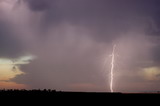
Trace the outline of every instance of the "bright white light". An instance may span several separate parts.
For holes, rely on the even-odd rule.
[[[11,65],[16,64],[14,65],[18,64],[17,65],[29,64],[31,60],[34,60],[35,58],[35,56],[30,55],[28,56],[23,56],[19,58],[13,59],[15,60],[10,59],[6,58],[0,58],[0,65]],[[13,62],[14,61],[14,64]]]
[[[116,45],[115,46],[114,44],[112,53],[111,57],[112,55],[111,66],[111,70],[110,79],[111,77],[110,82],[110,91],[113,92],[114,92],[113,87],[114,74],[114,70],[115,56],[115,51]]]

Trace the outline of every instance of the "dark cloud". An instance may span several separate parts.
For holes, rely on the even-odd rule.
[[[92,88],[94,85],[94,90],[100,91],[104,90],[108,90],[109,80],[110,60],[109,56],[111,53],[113,44],[117,43],[117,59],[116,72],[117,76],[116,81],[117,87],[122,81],[123,83],[116,89],[122,91],[124,86],[126,91],[130,91],[134,90],[138,91],[147,88],[148,84],[137,74],[145,68],[156,66],[159,61],[159,41],[154,38],[159,38],[159,14],[160,9],[158,0],[24,0],[22,7],[27,5],[27,8],[21,8],[24,12],[26,17],[19,18],[17,19],[26,21],[26,23],[17,22],[16,27],[21,29],[17,30],[17,34],[20,31],[22,35],[12,37],[10,34],[15,35],[8,28],[2,27],[0,33],[3,39],[1,43],[5,56],[8,52],[8,56],[18,53],[18,55],[22,48],[37,56],[37,59],[30,64],[20,67],[27,74],[11,79],[14,81],[27,84],[33,88],[51,88],[59,90],[70,90],[80,86],[82,87],[87,86],[87,89],[93,90]],[[102,68],[106,57],[107,59],[105,70]],[[27,49],[23,47],[22,44],[27,45]],[[9,42],[9,47],[4,41]]]
[[[99,70],[99,65],[100,60],[97,57],[101,52],[98,47],[95,46],[97,45],[91,46],[89,43],[89,47],[85,47],[86,45],[82,43],[87,43],[84,41],[82,41],[78,43],[75,43],[79,40],[75,40],[76,42],[70,45],[65,40],[63,43],[60,41],[56,42],[57,41],[51,40],[55,42],[56,43],[51,44],[55,46],[44,45],[46,46],[41,46],[41,48],[46,47],[48,48],[36,51],[37,56],[38,56],[37,60],[33,61],[32,64],[28,65],[22,67],[22,70],[26,70],[24,71],[29,74],[22,76],[21,76],[14,79],[14,81],[21,83],[25,83],[29,85],[34,88],[42,88],[40,89],[46,88],[50,88],[60,90],[70,90],[69,86],[73,84],[82,83],[88,83],[93,84],[96,86],[102,86],[104,82],[105,84],[104,78],[102,78],[100,73],[103,70]],[[101,71],[99,73],[97,70]],[[58,42],[61,42],[60,45]],[[44,67],[39,67],[39,66],[43,66]],[[65,45],[63,45],[64,42]],[[23,80],[20,79],[25,79]]]
[[[46,27],[48,30],[48,25],[53,27],[65,22],[68,22],[75,25],[80,25],[84,27],[90,31],[92,36],[97,40],[102,41],[110,41],[120,35],[130,30],[135,30],[135,28],[139,29],[142,28],[146,28],[146,30],[152,30],[147,32],[149,33],[157,33],[160,31],[154,31],[153,26],[148,23],[150,23],[149,18],[150,18],[154,19],[157,25],[157,23],[156,19],[158,19],[157,14],[159,10],[158,6],[159,2],[156,0],[151,1],[149,0],[143,0],[139,1],[131,0],[119,0],[121,1],[113,0],[99,0],[97,3],[97,0],[67,0],[69,1],[61,0],[27,0],[29,6],[33,11],[37,12],[37,10],[44,12],[42,23],[43,31]],[[152,17],[154,16],[156,17],[155,19]]]
[[[160,45],[159,43],[158,45],[156,45],[153,49],[153,56],[152,54],[153,57],[154,65],[159,66],[160,64],[160,57],[159,52],[160,54],[160,47],[159,49]]]
[[[23,54],[24,50],[23,52],[24,48],[23,50],[24,46],[23,43],[15,36],[16,34],[13,29],[8,22],[7,22],[0,20],[0,48],[1,54],[0,52],[0,57],[7,58],[15,58]]]
[[[58,90],[61,89],[65,90],[68,89],[71,84],[78,83],[89,83],[94,84],[97,86],[101,86],[101,83],[104,83],[103,79],[100,74],[100,73],[96,71],[98,70],[96,66],[99,65],[99,59],[97,58],[98,54],[102,54],[100,48],[96,46],[100,45],[99,44],[95,45],[92,41],[92,40],[86,38],[85,36],[81,37],[80,35],[84,35],[79,33],[79,37],[77,32],[71,28],[73,30],[67,30],[64,28],[58,28],[59,32],[54,31],[52,31],[57,33],[51,33],[55,36],[50,37],[47,39],[47,43],[41,42],[38,43],[38,47],[34,48],[34,51],[32,48],[32,53],[37,54],[35,55],[39,58],[29,65],[25,66],[22,66],[22,70],[24,70],[27,74],[14,79],[14,81],[21,83],[25,83],[29,85],[33,88],[53,88]],[[38,65],[42,66],[44,67],[38,67],[40,66]],[[72,33],[70,36],[70,32]],[[58,36],[61,35],[63,36]]]
[[[34,11],[41,11],[45,10],[50,7],[50,3],[55,1],[53,0],[54,1],[48,0],[26,0],[24,1],[28,2],[29,7]]]

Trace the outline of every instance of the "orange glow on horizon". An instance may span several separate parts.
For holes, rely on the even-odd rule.
[[[24,84],[18,84],[14,82],[0,81],[0,89],[27,89],[29,87]]]
[[[26,74],[20,69],[21,65],[28,64],[31,62],[28,62],[34,58],[31,56],[24,56],[16,59],[18,60],[14,63],[11,63],[13,62],[9,59],[5,58],[0,58],[0,89],[27,89],[28,87],[27,85],[23,84],[19,84],[15,82],[14,82],[11,80],[15,78],[19,75]],[[15,70],[13,70],[13,67],[15,67]]]

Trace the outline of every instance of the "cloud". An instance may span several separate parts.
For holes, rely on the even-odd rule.
[[[142,73],[141,71],[141,76],[142,74],[144,78],[150,81],[156,81],[160,80],[160,76],[159,78],[160,74],[160,70],[159,72],[160,69],[157,67],[152,67],[148,68],[143,69]]]
[[[39,1],[35,0],[26,0],[26,3],[27,1],[30,8],[31,9],[34,11],[42,11],[47,9],[47,7],[48,9],[52,1],[54,4],[55,0],[51,1],[52,0],[37,0]]]
[[[30,64],[24,65],[20,68],[27,74],[19,76],[11,80],[19,83],[26,84],[31,86],[31,88],[50,88],[60,90],[69,90],[71,85],[79,84],[88,90],[87,86],[97,85],[100,87],[95,87],[94,90],[99,91],[101,87],[109,91],[109,80],[110,60],[109,56],[111,53],[113,44],[117,43],[117,52],[115,72],[117,76],[115,80],[116,83],[122,83],[119,87],[115,85],[119,91],[123,91],[123,85],[126,89],[137,89],[136,87],[130,88],[130,83],[135,86],[144,83],[143,79],[137,74],[141,68],[147,68],[158,64],[159,50],[159,32],[159,22],[157,12],[160,11],[157,0],[148,1],[144,0],[139,1],[137,0],[69,0],[23,0],[11,11],[3,11],[1,17],[4,17],[0,24],[1,31],[0,29],[1,44],[0,42],[1,57],[17,57],[22,56],[26,53],[34,54],[38,57]],[[105,58],[107,58],[105,70],[103,70],[103,66]],[[145,88],[142,85],[139,89]],[[149,85],[145,83],[145,87]],[[74,87],[75,91],[78,88]]]
[[[8,81],[13,78],[17,76],[18,75],[25,74],[22,72],[21,71],[18,67],[16,71],[12,71],[12,68],[14,66],[9,64],[9,66],[7,63],[5,64],[0,64],[0,74],[1,72],[0,78],[1,76],[0,81]],[[4,61],[3,59],[2,61]],[[1,61],[1,63],[2,63],[2,62]]]
[[[29,88],[29,86],[25,84],[19,84],[15,82],[11,81],[14,77],[15,78],[20,75],[25,75],[25,73],[21,71],[21,66],[26,65],[30,63],[30,61],[34,59],[33,56],[26,56],[22,57],[14,59],[14,63],[12,59],[11,61],[10,58],[0,58],[0,83],[1,87],[0,88],[11,89],[11,88],[16,89],[16,88],[18,89],[27,88],[25,89]]]
[[[28,4],[31,10],[35,12],[38,10],[44,13],[42,20],[41,19],[42,23],[43,30],[49,26],[56,26],[59,24],[63,24],[64,22],[68,22],[75,25],[82,26],[89,30],[91,33],[90,35],[96,39],[94,40],[103,41],[111,41],[116,38],[122,34],[131,30],[136,30],[144,28],[144,30],[150,26],[150,27],[152,27],[147,30],[152,30],[148,32],[157,32],[153,27],[153,26],[148,25],[152,22],[150,22],[150,18],[156,20],[157,20],[157,15],[156,15],[159,10],[158,5],[160,3],[155,0],[151,1],[137,1],[129,0],[131,1],[125,0],[118,1],[114,0],[99,0],[97,3],[97,0],[80,0],[82,1],[76,0],[67,0],[69,1],[61,0],[27,0]]]
[[[0,52],[0,57],[12,57],[10,58],[18,56],[23,50],[23,44],[20,40],[19,42],[19,39],[15,37],[14,31],[12,31],[12,27],[11,29],[9,25],[8,27],[8,24],[3,21],[0,21],[0,48],[1,54]]]
[[[67,89],[67,86],[73,83],[82,82],[87,82],[94,81],[95,79],[95,83],[100,83],[104,80],[99,77],[97,81],[97,79],[95,75],[97,75],[97,67],[95,66],[99,65],[99,61],[98,54],[101,54],[101,48],[105,45],[101,44],[98,44],[94,42],[85,36],[86,32],[81,34],[77,33],[77,29],[74,27],[67,25],[67,27],[62,26],[61,28],[54,31],[51,34],[54,32],[54,36],[50,36],[50,37],[45,44],[40,42],[40,43],[39,47],[34,48],[34,54],[36,54],[38,58],[34,61],[32,61],[32,64],[28,65],[22,67],[22,70],[25,70],[28,74],[22,77],[20,77],[13,80],[20,83],[25,83],[30,85],[34,88],[46,88],[63,89],[63,90]],[[62,37],[58,35],[64,34],[66,34]],[[24,80],[19,80],[22,78]],[[39,66],[43,66],[44,67],[39,67]],[[92,76],[92,78],[89,77]],[[79,36],[76,35],[78,34]]]
[[[0,2],[0,15],[1,13],[0,18],[0,48],[1,54],[0,52],[0,57],[11,58],[16,58],[20,56],[25,54],[25,48],[26,50],[25,46],[24,41],[23,42],[19,36],[20,32],[19,26],[16,25],[18,24],[14,24],[20,22],[20,20],[18,19],[15,20],[14,18],[17,18],[14,16],[18,14],[15,12],[14,11],[14,6],[16,5],[16,1],[14,0],[4,0]]]

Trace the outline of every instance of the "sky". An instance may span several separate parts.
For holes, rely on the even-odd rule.
[[[160,32],[160,0],[0,0],[0,89],[51,89],[67,91],[103,92],[110,92],[109,84],[110,80],[111,56],[113,45],[116,44],[115,57],[113,88],[115,92],[137,92],[160,91]]]

